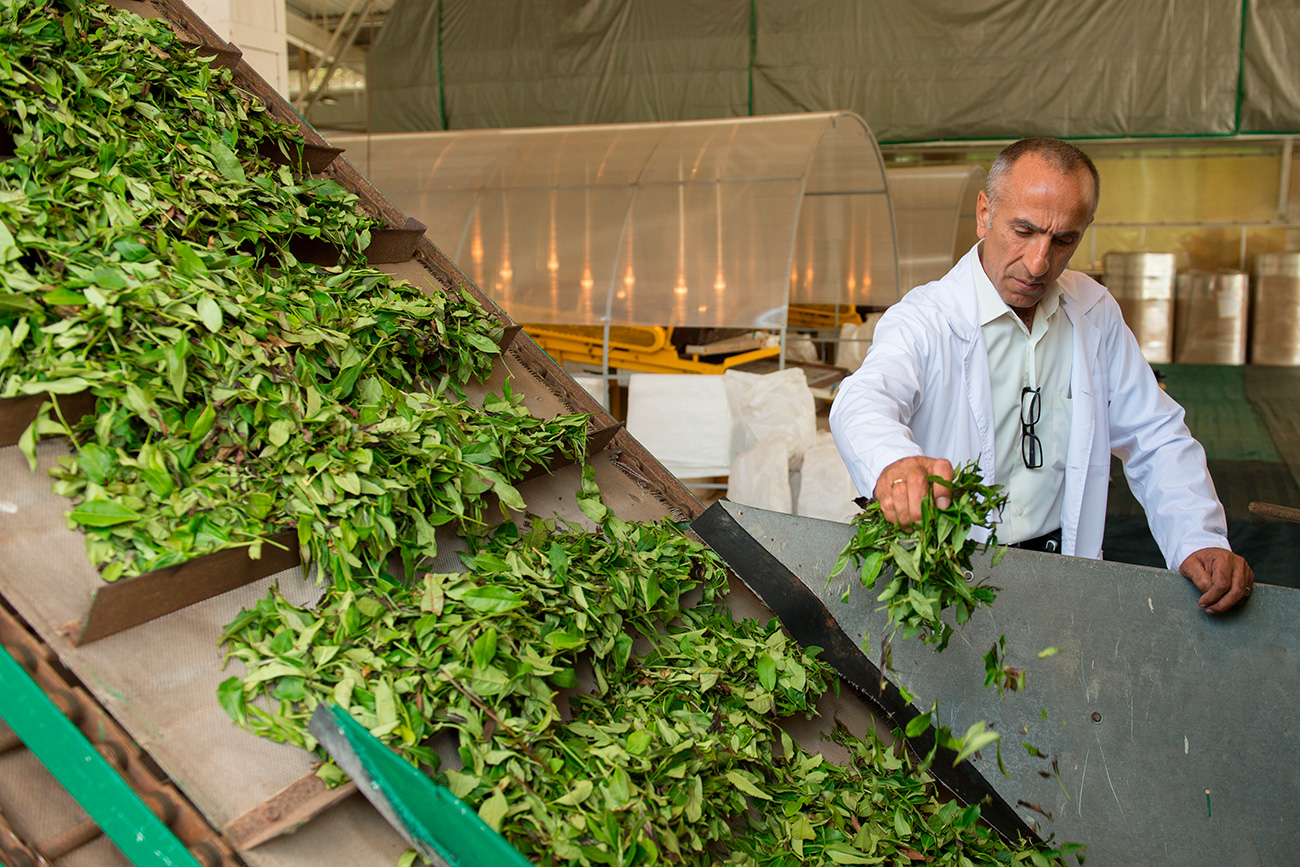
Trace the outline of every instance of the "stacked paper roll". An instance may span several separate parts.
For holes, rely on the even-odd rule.
[[[1265,365],[1300,365],[1300,254],[1293,253],[1258,254],[1255,258],[1255,280],[1251,322],[1250,363]]]
[[[1177,275],[1176,286],[1174,359],[1179,363],[1240,365],[1246,363],[1247,347],[1248,276],[1240,271],[1224,270],[1217,272],[1190,271]]]
[[[1149,363],[1168,363],[1172,361],[1174,306],[1175,254],[1153,253],[1111,253],[1105,254],[1103,261],[1103,281],[1120,306],[1125,321],[1138,340],[1144,357]]]

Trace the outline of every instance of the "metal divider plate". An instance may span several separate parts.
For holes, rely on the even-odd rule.
[[[996,570],[986,554],[976,560],[975,577],[1002,588],[993,612],[981,611],[954,635],[949,647],[938,655],[914,640],[893,642],[893,678],[916,695],[918,708],[938,701],[940,722],[960,735],[973,721],[985,720],[1001,734],[1006,776],[999,772],[994,749],[985,749],[972,763],[999,795],[1044,836],[1088,844],[1087,865],[1176,864],[1289,864],[1300,845],[1300,763],[1293,745],[1300,739],[1300,590],[1259,584],[1248,603],[1225,616],[1207,616],[1196,606],[1197,590],[1176,572],[1010,549]],[[723,502],[716,505],[789,571],[764,582],[796,581],[813,594],[838,628],[878,666],[886,622],[871,593],[855,583],[844,602],[851,570],[827,583],[835,558],[853,534],[849,526]],[[999,695],[983,688],[985,654],[1001,634],[1006,636],[1006,664],[1026,669],[1026,690]],[[756,591],[798,634],[779,593]],[[725,559],[729,554],[704,527],[705,514],[695,528]],[[1050,646],[1060,651],[1041,660],[1036,655]],[[756,576],[740,574],[757,591]],[[1046,757],[1032,756],[1022,740]]]

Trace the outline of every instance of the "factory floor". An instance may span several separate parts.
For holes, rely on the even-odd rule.
[[[1169,394],[1186,409],[1188,429],[1205,446],[1211,474],[1227,514],[1229,539],[1234,549],[1252,565],[1258,581],[1300,588],[1300,525],[1249,513],[1249,504],[1255,501],[1300,508],[1300,369],[1262,366],[1157,365]],[[1113,460],[1104,553],[1106,559],[1152,566],[1165,565],[1147,525],[1145,516],[1129,489],[1118,460]]]

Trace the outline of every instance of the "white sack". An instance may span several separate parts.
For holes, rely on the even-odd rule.
[[[674,475],[684,478],[719,476],[729,473],[732,453],[733,418],[722,377],[713,375],[661,374],[636,373],[629,377],[627,430]]]
[[[835,365],[853,372],[859,368],[864,360],[874,335],[874,331],[883,313],[868,313],[861,325],[846,323],[840,327],[840,341],[836,346]]]
[[[771,434],[756,446],[739,454],[731,465],[727,497],[733,502],[770,510],[788,513],[792,512],[792,498],[789,480],[789,457],[791,446],[789,435],[781,432]]]
[[[576,383],[580,386],[591,396],[596,399],[602,408],[608,410],[609,406],[608,395],[608,382],[603,376],[574,373],[572,375]]]
[[[722,378],[733,418],[736,422],[733,455],[754,447],[775,433],[786,433],[789,438],[791,456],[813,446],[816,435],[816,414],[813,396],[807,385],[803,369],[791,368],[762,375],[730,370],[725,373]]]
[[[810,363],[819,363],[819,359],[816,345],[810,336],[802,333],[788,331],[785,348],[785,358],[789,361],[796,361]]]
[[[818,433],[816,445],[804,452],[795,513],[799,515],[847,523],[861,510],[853,501],[859,494],[854,485],[830,434],[824,431]]]

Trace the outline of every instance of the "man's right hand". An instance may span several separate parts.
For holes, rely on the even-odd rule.
[[[932,484],[926,477],[930,475],[936,475],[948,480],[954,477],[953,467],[949,461],[922,456],[914,456],[897,461],[886,467],[879,477],[873,494],[881,506],[883,515],[888,521],[906,528],[921,521],[921,503],[930,492]],[[941,485],[934,485],[935,503],[939,509],[947,508],[951,503],[951,490]]]

